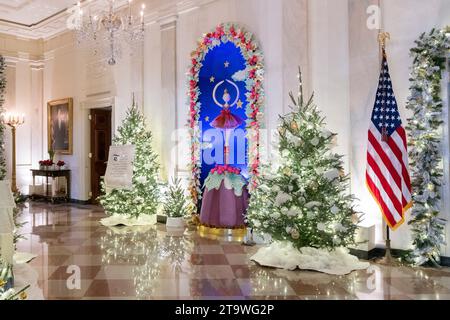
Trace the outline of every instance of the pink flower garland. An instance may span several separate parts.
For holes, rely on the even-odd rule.
[[[215,168],[211,169],[210,173],[214,174],[215,173],[219,174],[220,175],[229,173],[239,175],[241,172],[242,171],[238,168],[227,165],[216,165]]]
[[[248,106],[246,111],[247,117],[247,136],[249,143],[248,156],[250,179],[249,191],[252,191],[256,186],[256,178],[259,173],[259,155],[260,125],[261,111],[264,101],[264,92],[262,87],[263,75],[263,56],[251,34],[234,24],[221,24],[213,31],[207,34],[198,41],[198,47],[191,55],[191,65],[188,73],[189,101],[190,111],[189,122],[191,141],[191,193],[196,202],[200,197],[201,191],[199,178],[200,172],[200,141],[199,118],[200,104],[198,100],[200,94],[198,86],[199,77],[199,73],[202,66],[202,62],[208,51],[221,43],[224,38],[232,42],[241,49],[242,54],[246,60],[246,71],[253,87],[247,95]],[[214,172],[229,172],[228,169],[219,170],[220,165]]]

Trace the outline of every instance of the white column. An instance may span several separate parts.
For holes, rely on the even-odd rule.
[[[311,87],[315,94],[315,102],[326,117],[326,122],[329,129],[338,134],[338,145],[335,151],[344,155],[345,172],[349,172],[350,146],[351,139],[350,132],[349,85],[349,53],[348,22],[349,18],[348,13],[349,8],[347,0],[330,1],[326,0],[308,1],[309,53],[311,73]]]
[[[367,135],[377,87],[380,68],[380,54],[377,40],[378,30],[371,30],[367,28],[367,18],[366,11],[369,6],[378,4],[378,0],[349,0],[349,46],[350,94],[349,98],[350,114],[350,129],[351,157],[350,162],[351,184],[351,190],[359,200],[357,209],[364,213],[363,230],[375,230],[374,243],[367,248],[371,249],[374,244],[384,245],[382,215],[377,205],[370,194],[365,184],[366,154],[368,140]]]
[[[163,151],[161,155],[161,163],[163,171],[163,179],[169,179],[176,175],[177,163],[175,136],[175,131],[178,126],[177,121],[177,79],[176,75],[177,69],[176,63],[177,45],[177,16],[172,16],[160,21],[161,39],[161,87],[162,85],[161,95],[162,107],[164,111],[161,118],[163,125],[162,139],[163,143]]]

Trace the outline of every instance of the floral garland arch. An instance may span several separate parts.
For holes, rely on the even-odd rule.
[[[411,254],[411,259],[414,264],[421,265],[429,261],[435,264],[439,264],[440,258],[440,246],[445,244],[445,227],[446,221],[439,217],[441,210],[441,187],[443,183],[442,156],[442,146],[443,102],[441,96],[441,86],[442,72],[445,68],[446,57],[450,48],[450,25],[440,30],[433,29],[429,34],[422,34],[416,42],[416,47],[410,50],[414,60],[411,73],[411,94],[408,98],[407,107],[413,114],[413,118],[408,119],[408,132],[410,148],[409,156],[411,161],[410,166],[411,170],[413,194],[412,194],[414,205],[411,212],[412,218],[409,223],[412,227],[414,249]]]
[[[191,160],[190,170],[191,174],[190,191],[195,208],[201,196],[200,174],[201,170],[201,156],[199,120],[201,105],[199,101],[200,91],[198,86],[199,78],[199,74],[202,66],[202,62],[209,51],[222,43],[231,42],[235,44],[240,50],[246,62],[245,72],[247,77],[246,86],[249,92],[246,95],[248,101],[246,112],[247,118],[246,123],[247,133],[247,137],[249,145],[247,154],[250,180],[249,187],[250,193],[256,186],[256,178],[259,173],[259,145],[262,114],[262,109],[264,101],[264,93],[262,84],[264,74],[263,55],[259,47],[252,34],[246,31],[237,24],[228,23],[218,25],[213,31],[206,34],[199,40],[196,50],[191,53],[191,62],[188,73],[189,101],[190,112],[189,117],[189,128],[191,143]]]

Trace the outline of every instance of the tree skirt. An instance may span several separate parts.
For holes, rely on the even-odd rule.
[[[38,280],[38,274],[36,270],[32,267],[26,263],[15,263],[13,267],[14,277],[14,288],[17,293],[19,291],[28,285],[31,285],[26,291],[27,296],[27,300],[44,300],[43,292],[41,288],[40,289],[37,282]]]
[[[125,215],[113,215],[106,218],[100,220],[101,224],[108,227],[117,226],[121,225],[130,227],[139,226],[147,226],[156,224],[157,220],[156,219],[156,215],[144,215],[137,217],[137,218]]]
[[[270,245],[259,249],[257,253],[250,258],[252,260],[263,266],[273,267],[282,269],[293,270],[297,268],[304,270],[312,270],[334,275],[343,275],[348,274],[354,270],[360,270],[367,269],[371,265],[367,262],[360,262],[357,257],[349,254],[349,250],[345,248],[338,248],[332,251],[324,249],[318,249],[307,247],[301,248],[301,250],[296,249],[290,242],[274,242]]]
[[[28,253],[24,252],[15,252],[13,258],[14,264],[22,264],[30,262],[32,260],[38,256],[35,254]]]
[[[121,225],[119,226],[111,226],[107,227],[114,233],[112,234],[121,235],[125,235],[129,233],[139,234],[142,233],[146,233],[151,230],[155,230],[154,229],[153,225],[139,226],[132,226],[132,227]]]

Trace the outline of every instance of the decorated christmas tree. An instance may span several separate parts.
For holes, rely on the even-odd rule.
[[[0,180],[6,179],[6,168],[5,147],[5,127],[0,121]],[[6,84],[5,63],[4,57],[0,55],[0,115],[5,111],[3,106],[5,101],[4,95],[5,93]]]
[[[160,184],[158,180],[159,166],[157,162],[157,156],[152,148],[152,134],[147,129],[145,118],[134,103],[127,111],[126,117],[113,140],[114,145],[135,145],[135,157],[133,167],[132,188],[128,189],[114,189],[99,198],[101,204],[109,215],[126,215],[136,218],[142,215],[149,215],[156,214],[157,207],[160,194]],[[102,189],[106,189],[104,185]]]
[[[169,187],[165,196],[164,213],[169,217],[177,218],[181,218],[189,215],[189,210],[188,201],[184,193],[184,190],[180,184],[180,179],[174,179],[172,183]]]
[[[259,232],[269,234],[273,240],[289,242],[297,249],[305,247],[333,249],[354,243],[354,235],[357,228],[358,217],[353,209],[352,203],[354,199],[348,192],[348,184],[349,178],[343,174],[343,167],[342,156],[331,152],[332,146],[335,135],[326,129],[324,119],[318,109],[313,102],[313,96],[305,103],[303,99],[301,79],[299,72],[300,86],[297,98],[290,94],[294,106],[291,112],[284,116],[280,117],[279,136],[279,150],[280,164],[278,168],[265,169],[258,182],[259,186],[252,195],[247,215],[250,226]]]

